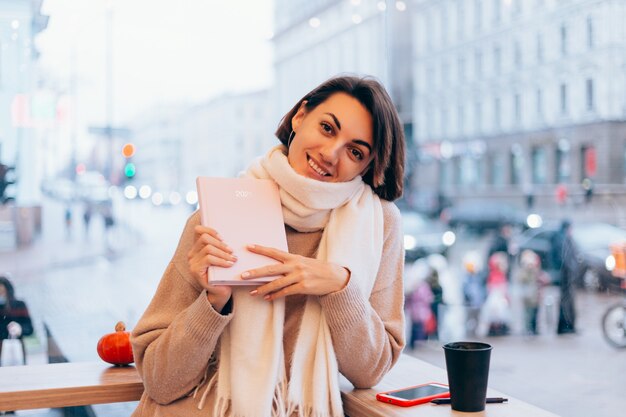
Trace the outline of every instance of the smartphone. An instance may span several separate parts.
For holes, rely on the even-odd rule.
[[[448,398],[450,394],[448,385],[432,382],[411,387],[390,391],[378,393],[375,398],[382,402],[396,405],[406,407],[429,402],[434,399],[439,398]]]

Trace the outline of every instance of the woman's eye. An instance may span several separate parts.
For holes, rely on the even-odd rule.
[[[325,122],[322,122],[321,125],[322,128],[325,133],[329,133],[329,134],[333,132],[333,127],[329,124]]]
[[[351,151],[352,155],[359,160],[363,160],[364,156],[362,152],[359,150],[355,148],[354,147]]]

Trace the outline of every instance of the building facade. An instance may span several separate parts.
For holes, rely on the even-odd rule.
[[[402,113],[407,124],[412,117],[411,82],[412,77],[410,51],[411,36],[404,36],[409,33],[410,15],[408,11],[408,2],[398,1],[352,0],[277,0],[275,4],[275,30],[273,39],[275,80],[274,90],[277,119],[285,114],[303,95],[328,78],[343,73],[374,76],[385,84]]]
[[[41,14],[42,0],[2,0],[0,4],[0,162],[16,168],[17,183],[12,193],[18,205],[30,205],[37,204],[40,196],[39,185],[41,181],[43,156],[39,142],[41,138],[37,133],[38,122],[47,117],[47,107],[44,96],[30,93],[36,90],[37,73],[36,64],[39,55],[34,42],[35,36],[47,27],[48,17]]]
[[[626,2],[617,0],[416,0],[413,5],[414,47],[414,137],[419,155],[419,163],[411,182],[418,191],[443,193],[455,199],[480,196],[516,198],[529,193],[551,195],[558,184],[564,184],[574,192],[579,191],[583,180],[591,181],[597,191],[614,192],[623,188],[614,184],[626,184],[626,28]]]

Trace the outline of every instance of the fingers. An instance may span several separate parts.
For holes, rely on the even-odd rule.
[[[292,274],[275,280],[267,284],[258,287],[250,292],[251,295],[263,297],[264,299],[268,301],[294,294],[301,293],[301,289],[300,288],[302,283],[298,277]]]
[[[241,274],[242,279],[246,280],[263,277],[269,277],[283,275],[287,275],[292,269],[292,267],[286,264],[278,263],[246,271]]]
[[[246,248],[251,252],[267,256],[282,262],[284,263],[292,257],[294,256],[289,253],[274,248],[258,245],[248,245]]]

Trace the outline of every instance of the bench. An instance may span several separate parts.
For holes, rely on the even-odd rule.
[[[139,400],[143,391],[143,385],[135,367],[114,367],[102,362],[77,362],[32,366],[0,368],[0,410],[15,410],[75,406],[132,401]],[[348,381],[342,378],[340,383],[345,414],[354,417],[397,417],[418,415],[423,417],[462,416],[467,414],[454,411],[448,406],[439,406],[428,404],[405,408],[379,402],[375,398],[375,393],[431,381],[447,381],[446,375],[444,370],[407,355],[402,355],[398,363],[376,387],[369,389],[354,389]],[[509,402],[505,404],[489,404],[483,413],[471,413],[476,416],[497,417],[531,416],[536,417],[557,417],[552,413],[491,389],[488,389],[488,396],[505,396],[509,398]]]

